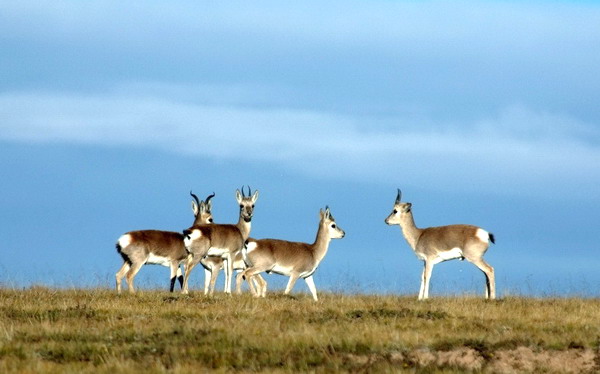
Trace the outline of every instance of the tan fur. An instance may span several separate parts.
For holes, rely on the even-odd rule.
[[[419,299],[427,299],[429,292],[429,283],[433,267],[437,263],[455,258],[466,259],[475,265],[486,275],[486,298],[495,299],[495,288],[494,269],[482,259],[490,244],[477,235],[478,230],[484,230],[476,226],[460,224],[419,229],[415,224],[412,212],[412,203],[399,202],[400,192],[399,194],[392,213],[384,221],[389,225],[400,225],[404,236],[406,240],[415,253],[424,263]],[[493,237],[488,233],[489,238]]]
[[[231,281],[234,268],[234,264],[235,260],[229,261],[227,260],[241,251],[240,250],[231,252],[227,251],[221,255],[209,255],[200,260],[205,270],[205,294],[214,294],[214,287],[219,271],[225,267],[225,288],[224,292],[231,293]],[[236,189],[236,200],[240,207],[240,212],[238,221],[236,225],[241,234],[244,241],[248,238],[251,230],[251,220],[253,216],[254,206],[258,198],[259,194],[258,190],[252,194],[249,187],[248,197],[244,195],[242,186],[242,192]],[[263,278],[262,282],[266,283]],[[236,290],[240,293],[240,289]]]
[[[273,239],[265,239],[259,240],[249,239],[244,253],[245,259],[250,267],[237,275],[236,284],[240,285],[243,277],[248,280],[262,272],[273,272],[291,277],[290,278],[284,294],[290,292],[298,278],[304,278],[312,294],[314,301],[318,299],[312,276],[327,252],[331,238],[341,238],[346,234],[336,224],[327,207],[325,212],[321,211],[317,236],[313,244]],[[260,289],[253,295],[265,297],[266,289]]]
[[[184,277],[182,293],[189,293],[188,286],[189,276],[192,270],[209,251],[212,248],[217,248],[225,250],[232,270],[233,266],[232,261],[229,260],[232,253],[239,251],[243,248],[244,240],[240,230],[234,225],[213,224],[211,225],[204,225],[194,226],[184,231],[184,243],[186,243],[186,248],[190,255],[187,258],[185,267],[186,271]],[[202,235],[195,240],[190,240],[190,234],[198,230]]]
[[[121,240],[117,242],[117,249],[123,258],[124,262],[121,268],[116,274],[116,288],[118,293],[121,293],[121,285],[123,277],[126,277],[129,293],[135,293],[133,280],[135,276],[144,264],[153,256],[163,257],[169,260],[168,265],[171,271],[170,279],[171,279],[170,291],[172,292],[176,278],[181,278],[180,264],[186,259],[188,255],[183,242],[183,234],[175,232],[154,230],[141,230],[139,231],[132,231],[122,235],[121,238],[128,235],[130,239],[125,246],[120,246]],[[207,223],[212,222],[212,216],[210,210],[210,206],[201,201],[199,206],[192,202],[192,207],[195,217],[194,223]]]

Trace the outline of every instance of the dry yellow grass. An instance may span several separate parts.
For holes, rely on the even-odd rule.
[[[413,297],[323,294],[317,304],[305,293],[290,297],[272,294],[265,299],[254,299],[248,295],[228,297],[223,294],[209,299],[197,293],[187,296],[159,291],[143,291],[135,295],[118,295],[108,290],[60,290],[34,288],[25,290],[0,290],[0,373],[111,372],[196,372],[205,370],[255,372],[342,371],[513,372],[535,371],[558,372],[592,372],[600,370],[600,299],[555,299],[508,298],[491,303],[475,297],[436,298],[420,303]]]

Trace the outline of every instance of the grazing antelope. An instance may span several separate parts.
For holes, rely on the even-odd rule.
[[[173,292],[176,278],[183,287],[183,278],[179,265],[186,259],[188,254],[183,243],[183,234],[176,232],[153,230],[143,230],[139,231],[133,231],[123,234],[118,240],[116,246],[118,252],[125,262],[116,274],[116,291],[121,294],[121,281],[125,276],[130,294],[135,292],[133,282],[134,277],[144,264],[156,264],[170,267],[171,271],[170,280],[170,292]],[[213,222],[211,211],[211,204],[210,200],[215,194],[208,196],[205,201],[200,201],[197,196],[190,191],[190,195],[195,199],[192,203],[192,209],[195,217],[194,224],[208,224]]]
[[[324,211],[320,209],[320,220],[316,238],[313,244],[271,239],[265,239],[259,240],[249,239],[243,252],[248,268],[237,275],[236,284],[238,288],[244,278],[249,281],[250,288],[254,295],[264,297],[266,292],[266,285],[257,291],[253,290],[250,280],[261,272],[274,273],[285,275],[290,277],[284,293],[289,294],[298,278],[304,278],[314,300],[318,301],[316,288],[312,277],[327,252],[331,239],[345,237],[345,232],[336,225],[335,221],[328,207]]]
[[[195,225],[184,231],[184,242],[189,254],[185,267],[186,271],[184,276],[183,287],[183,293],[188,293],[188,285],[189,275],[191,271],[200,261],[204,261],[205,265],[205,270],[211,271],[211,278],[213,266],[210,263],[210,257],[218,257],[225,261],[225,293],[231,293],[231,276],[233,272],[233,258],[237,252],[241,251],[245,241],[248,237],[250,233],[254,207],[259,194],[257,189],[253,195],[249,186],[248,189],[248,197],[243,192],[243,186],[241,191],[236,189],[236,199],[240,207],[240,215],[237,225],[216,224],[212,225]],[[216,279],[216,271],[214,275]]]
[[[413,204],[406,202],[401,202],[401,192],[399,188],[393,211],[384,221],[389,225],[400,225],[405,239],[413,250],[418,258],[424,261],[424,267],[421,280],[421,285],[418,300],[427,299],[429,295],[429,282],[434,264],[453,259],[467,260],[475,265],[486,275],[486,289],[485,294],[487,299],[495,299],[495,286],[494,269],[482,259],[489,246],[489,242],[495,243],[494,235],[476,226],[468,225],[452,225],[426,228],[422,229],[416,227],[411,209]]]

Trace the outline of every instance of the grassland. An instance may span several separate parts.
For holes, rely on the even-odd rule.
[[[413,297],[322,294],[319,303],[304,294],[288,297],[271,293],[267,299],[254,299],[248,295],[228,297],[223,294],[210,299],[197,293],[187,296],[159,291],[143,291],[135,295],[118,295],[108,290],[57,290],[36,287],[24,290],[0,290],[0,373],[7,373],[104,373],[135,372],[156,373],[168,372],[179,373],[212,371],[223,372],[483,372],[598,372],[600,368],[600,300],[575,298],[551,299],[508,298],[492,302],[470,297],[440,298],[418,303]]]

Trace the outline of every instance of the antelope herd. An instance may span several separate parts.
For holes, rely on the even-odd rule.
[[[225,275],[225,293],[231,294],[231,283],[234,270],[238,272],[235,280],[236,293],[240,293],[243,280],[247,282],[251,293],[256,297],[266,297],[267,283],[260,273],[274,273],[290,277],[284,292],[288,295],[299,278],[304,279],[315,302],[318,298],[313,276],[327,252],[331,239],[343,238],[346,234],[337,224],[328,207],[320,211],[316,240],[312,244],[273,239],[250,239],[251,223],[259,193],[248,188],[247,196],[243,189],[235,191],[240,210],[237,224],[215,224],[211,213],[213,193],[203,201],[191,192],[194,218],[192,226],[182,232],[150,230],[132,231],[125,233],[117,240],[116,249],[123,259],[123,265],[116,274],[116,291],[121,294],[121,280],[125,277],[129,292],[134,293],[134,278],[144,264],[156,264],[170,267],[170,291],[173,292],[176,281],[180,283],[183,293],[187,295],[189,278],[194,267],[200,263],[205,269],[204,294],[213,294],[218,273],[223,268]],[[485,294],[486,299],[495,299],[495,286],[494,269],[483,260],[483,255],[495,240],[493,235],[480,227],[463,224],[424,228],[419,228],[415,225],[411,203],[401,201],[401,191],[398,189],[392,213],[384,220],[387,225],[400,225],[404,237],[418,258],[424,263],[418,300],[429,298],[429,284],[434,264],[453,259],[468,260],[484,273],[486,281]]]

